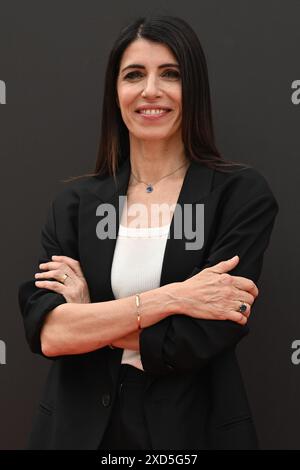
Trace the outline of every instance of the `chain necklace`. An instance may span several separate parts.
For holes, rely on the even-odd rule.
[[[131,172],[133,176],[136,180],[137,181],[146,185],[146,192],[149,193],[153,192],[154,188],[153,189],[154,184],[156,184],[164,178],[165,178],[171,175],[187,164],[187,162],[186,162],[178,168],[172,172],[164,176],[158,180],[153,184],[154,183],[147,183],[141,180],[137,179],[137,178],[131,170]]]

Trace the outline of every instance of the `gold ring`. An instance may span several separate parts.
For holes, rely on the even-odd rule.
[[[69,278],[68,274],[64,273],[63,277],[62,278],[61,283],[63,283],[64,284],[66,279],[67,279],[68,276]]]

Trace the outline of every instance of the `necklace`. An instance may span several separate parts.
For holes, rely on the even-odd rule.
[[[165,178],[171,175],[187,164],[188,163],[185,163],[178,168],[172,172],[164,176],[158,180],[153,184],[154,183],[147,183],[141,180],[137,179],[137,178],[131,170],[131,172],[133,176],[136,180],[137,181],[146,185],[146,192],[149,193],[153,192],[154,188],[154,184],[156,184],[164,178]]]

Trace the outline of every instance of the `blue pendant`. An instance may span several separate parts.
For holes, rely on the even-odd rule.
[[[146,189],[147,192],[149,193],[153,191],[153,188],[151,184],[149,184]]]

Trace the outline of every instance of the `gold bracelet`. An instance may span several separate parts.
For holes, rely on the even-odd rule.
[[[140,304],[140,298],[139,294],[135,294],[135,299],[137,310],[137,315],[138,329],[141,329],[141,318],[139,310]]]
[[[139,312],[140,302],[140,298],[139,294],[135,294],[135,298],[137,310],[137,315],[138,329],[141,329],[141,317]],[[115,347],[111,344],[109,344],[109,346],[111,349],[115,349]]]

